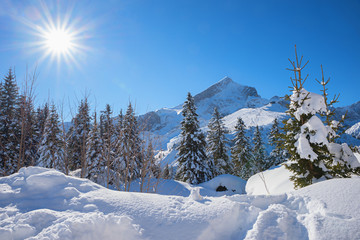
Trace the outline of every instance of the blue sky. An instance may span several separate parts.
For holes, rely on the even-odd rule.
[[[93,109],[102,110],[107,102],[113,106],[115,113],[127,106],[129,100],[135,103],[138,114],[164,107],[173,107],[183,102],[188,91],[194,94],[198,93],[227,75],[240,84],[256,87],[261,96],[267,98],[288,93],[290,72],[285,70],[289,65],[288,58],[294,57],[294,45],[297,44],[300,53],[310,62],[305,72],[311,74],[305,87],[311,91],[319,92],[320,88],[314,79],[321,77],[320,64],[323,64],[326,77],[331,77],[329,88],[330,94],[341,93],[340,102],[337,106],[348,105],[360,100],[360,78],[359,74],[360,58],[360,1],[234,1],[190,0],[174,1],[170,0],[88,1],[17,1],[1,0],[0,7],[0,75],[4,77],[9,67],[15,67],[18,81],[22,82],[27,65],[30,73],[36,65],[39,75],[37,82],[37,104],[44,103],[50,96],[57,104],[64,101],[65,108],[74,107],[86,92],[90,93],[90,99]],[[42,37],[35,34],[37,28],[42,27],[51,19],[62,22],[67,18],[72,31],[78,31],[76,43],[82,48],[73,53],[73,60],[67,62],[62,56],[59,61],[44,56],[44,46],[32,46]]]

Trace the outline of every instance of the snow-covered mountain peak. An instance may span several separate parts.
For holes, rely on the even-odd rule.
[[[257,93],[256,89],[252,87],[244,86],[235,82],[230,78],[226,76],[218,82],[212,85],[205,90],[194,96],[195,102],[197,103],[205,99],[214,97],[214,96],[219,94],[224,95],[222,96],[226,95],[220,93],[232,93],[232,95],[227,97],[233,97],[233,95],[238,95],[246,97],[249,96],[256,97],[260,97]]]
[[[217,107],[220,113],[225,116],[234,112],[242,108],[248,107],[252,108],[262,106],[268,103],[269,101],[261,98],[258,94],[255,88],[239,84],[228,77],[224,77],[223,79],[209,87],[205,90],[194,96],[195,104],[197,107],[199,116],[204,119],[208,119],[210,118],[214,108]]]

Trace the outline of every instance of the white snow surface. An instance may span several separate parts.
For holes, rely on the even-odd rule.
[[[354,137],[360,139],[360,122],[359,122],[355,124],[348,129],[347,129],[345,133],[346,133],[353,136]]]
[[[264,195],[268,194],[266,188],[266,186],[270,194],[282,194],[294,191],[294,184],[289,179],[292,174],[289,170],[286,169],[284,165],[280,165],[254,175],[249,178],[246,185],[246,193],[250,195]]]
[[[292,108],[296,109],[294,115],[300,122],[300,116],[304,114],[308,114],[310,113],[313,115],[317,113],[321,113],[326,112],[326,107],[324,97],[318,94],[311,92],[309,92],[303,88],[302,88],[298,94],[294,89],[292,96],[290,97],[292,101],[289,107]],[[294,106],[294,102],[299,104],[300,106],[301,107]]]
[[[7,177],[0,178],[0,239],[165,239],[312,239],[360,239],[360,202],[356,200],[360,194],[360,178],[330,180],[315,184],[300,190],[278,195],[251,195],[237,194],[230,196],[214,197],[204,196],[199,187],[191,187],[192,193],[185,197],[144,193],[122,192],[110,190],[93,183],[88,180],[67,176],[55,170],[36,167],[23,168],[17,173]],[[231,182],[230,177],[224,176],[222,177]]]

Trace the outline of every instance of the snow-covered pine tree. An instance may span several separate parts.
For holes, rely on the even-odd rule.
[[[253,151],[252,149],[253,155],[253,159],[252,164],[253,174],[263,171],[269,168],[269,162],[266,155],[266,151],[262,140],[261,133],[259,126],[256,126],[255,129],[253,140]]]
[[[63,171],[65,166],[63,159],[64,159],[63,144],[61,133],[62,134],[59,124],[59,117],[54,104],[52,104],[50,110],[50,111],[45,123],[44,134],[43,134],[41,143],[38,151],[40,156],[38,160],[38,165],[42,167],[50,168],[54,168],[58,170]]]
[[[331,79],[325,80],[322,64],[321,66],[322,80],[320,81],[316,79],[316,80],[322,87],[321,91],[324,101],[326,107],[326,111],[320,113],[320,117],[325,118],[324,122],[330,130],[328,132],[327,139],[329,142],[328,148],[333,157],[331,161],[324,162],[326,166],[329,170],[329,174],[332,177],[340,177],[344,178],[351,177],[352,174],[360,175],[360,165],[355,156],[353,150],[345,143],[339,144],[334,141],[344,132],[340,130],[343,126],[343,123],[346,117],[345,114],[339,122],[334,119],[335,113],[335,109],[333,106],[333,104],[337,103],[339,98],[340,94],[334,96],[332,100],[328,100],[327,85]]]
[[[236,125],[235,128],[236,131],[234,141],[234,145],[231,149],[231,155],[232,161],[234,165],[234,171],[233,169],[234,174],[246,180],[247,179],[252,175],[252,168],[251,170],[252,162],[252,155],[251,148],[249,142],[249,138],[246,136],[245,131],[245,124],[241,118],[239,117]]]
[[[269,159],[269,167],[278,165],[284,162],[285,162],[288,157],[286,151],[280,147],[284,144],[282,144],[282,139],[278,136],[280,136],[280,133],[279,122],[277,118],[275,118],[272,125],[269,135],[269,144],[274,147],[270,154]]]
[[[213,163],[213,168],[211,165],[210,167],[212,171],[214,177],[223,174],[230,174],[232,170],[231,161],[230,163],[229,157],[227,153],[229,148],[227,147],[228,141],[225,135],[228,131],[223,123],[220,114],[215,106],[213,116],[210,120],[208,126],[209,130],[207,136],[207,154],[209,162]]]
[[[36,152],[34,155],[35,162],[36,164],[38,157],[39,159],[39,152],[38,150],[40,146],[44,130],[46,120],[49,114],[49,108],[47,103],[45,103],[43,107],[38,107],[35,113],[34,131],[35,131],[33,140],[35,145],[36,145]]]
[[[85,173],[86,171],[85,167],[86,159],[86,141],[90,128],[90,123],[91,119],[89,111],[90,111],[88,102],[86,96],[80,103],[78,108],[78,112],[72,122],[73,126],[69,129],[68,152],[68,158],[70,170],[74,170],[80,168],[81,168],[81,177],[85,177]]]
[[[187,182],[193,184],[198,184],[210,180],[212,176],[205,151],[206,147],[205,136],[201,131],[199,126],[199,122],[197,118],[196,109],[194,99],[190,93],[188,93],[187,99],[183,105],[182,116],[183,114],[183,119],[181,123],[181,140],[180,144],[177,148],[178,152],[177,157],[178,166],[176,174],[176,179],[182,181]]]
[[[19,141],[20,137],[19,118],[19,98],[18,87],[16,83],[15,76],[11,68],[8,73],[5,77],[0,89],[0,161],[1,175],[8,175],[14,173],[17,169],[17,164],[19,157]]]
[[[359,173],[359,163],[352,152],[345,143],[340,145],[332,141],[337,134],[332,126],[324,125],[321,119],[321,115],[327,114],[328,111],[327,104],[323,96],[306,91],[303,86],[307,77],[302,78],[302,71],[307,64],[302,65],[302,56],[299,60],[295,46],[295,54],[296,60],[291,62],[293,68],[288,70],[293,71],[295,77],[291,79],[293,87],[292,95],[287,97],[290,103],[287,113],[291,118],[284,120],[283,132],[281,135],[284,141],[284,146],[290,155],[289,162],[285,165],[293,174],[290,179],[293,181],[296,188],[307,186],[322,178],[327,179],[335,177],[349,177],[351,173]]]
[[[124,146],[123,142],[124,140],[123,136],[124,132],[124,125],[123,127],[124,117],[121,109],[116,122],[116,123],[114,127],[114,160],[112,166],[113,173],[113,178],[115,182],[116,187],[120,190],[120,185],[125,183],[125,179],[126,171],[126,167],[124,155]]]
[[[104,184],[105,179],[101,179],[105,172],[105,166],[106,166],[103,155],[103,143],[100,134],[100,130],[98,126],[96,112],[93,117],[94,121],[93,124],[88,135],[87,142],[86,147],[87,145],[86,158],[86,167],[87,171],[85,177],[95,182],[100,184]]]
[[[143,152],[142,148],[143,142],[140,136],[139,128],[136,116],[133,108],[131,103],[129,103],[123,122],[123,142],[122,140],[123,148],[123,155],[126,168],[125,173],[125,190],[129,191],[131,181],[135,179],[140,177],[140,171],[143,165]]]

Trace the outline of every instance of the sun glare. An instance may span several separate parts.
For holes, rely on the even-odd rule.
[[[28,43],[29,50],[38,55],[37,63],[47,62],[49,67],[55,62],[59,68],[64,63],[67,67],[76,68],[81,68],[80,64],[87,52],[91,51],[90,47],[86,45],[87,41],[91,36],[90,32],[93,26],[91,22],[85,22],[81,15],[81,12],[76,12],[75,16],[74,5],[70,4],[63,7],[63,11],[54,12],[53,5],[48,6],[47,2],[40,1],[40,4],[30,10],[28,15],[17,19],[26,26],[30,34],[34,36]]]
[[[58,54],[65,53],[71,50],[73,44],[73,40],[71,36],[68,32],[67,32],[63,30],[54,29],[56,30],[52,30],[47,33],[45,33],[45,43],[47,48],[53,53]]]

